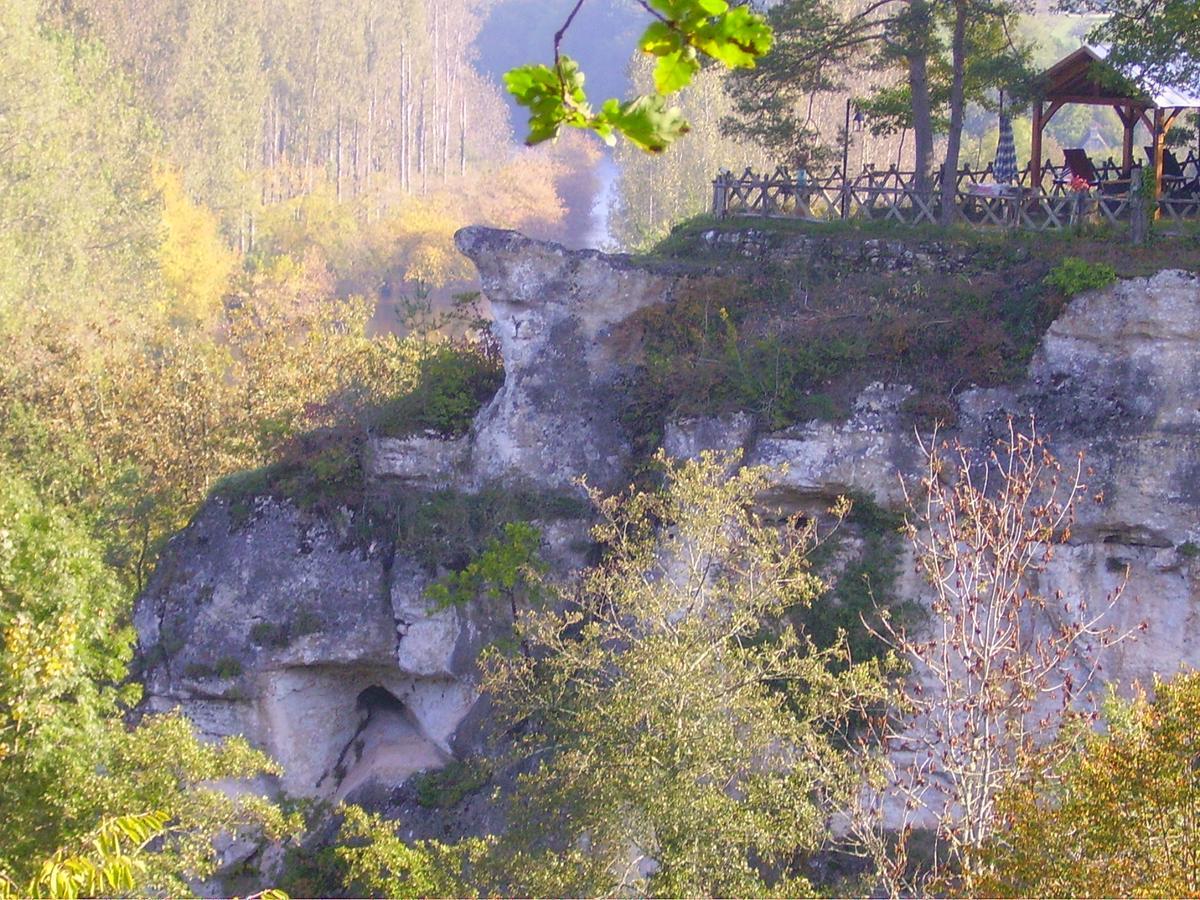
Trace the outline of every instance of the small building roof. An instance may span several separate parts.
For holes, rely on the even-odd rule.
[[[1158,108],[1167,109],[1200,108],[1200,95],[1171,85],[1145,88],[1139,70],[1120,70],[1107,62],[1108,47],[1084,45],[1043,72],[1041,96],[1046,100],[1099,105],[1135,106],[1144,109]]]

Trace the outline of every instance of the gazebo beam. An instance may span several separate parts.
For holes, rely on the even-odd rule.
[[[1163,193],[1163,163],[1165,148],[1165,138],[1171,126],[1184,109],[1176,107],[1174,108],[1159,108],[1154,111],[1154,127],[1152,132],[1153,148],[1153,164],[1155,175],[1155,197],[1160,198]]]
[[[1162,194],[1162,175],[1166,128],[1165,111],[1161,109],[1154,109],[1154,126],[1152,132],[1152,160],[1155,182],[1154,198],[1160,198]],[[1154,214],[1157,218],[1157,209]]]
[[[1044,127],[1042,115],[1043,105],[1041,99],[1035,99],[1032,106],[1031,156],[1030,165],[1030,189],[1035,192],[1039,192],[1041,188],[1042,160],[1042,134]]]
[[[1081,94],[1063,94],[1055,93],[1052,99],[1064,103],[1087,105],[1114,106],[1128,103],[1129,98],[1118,96],[1108,96]],[[1153,104],[1143,103],[1133,103],[1132,107],[1143,109],[1153,109]]]

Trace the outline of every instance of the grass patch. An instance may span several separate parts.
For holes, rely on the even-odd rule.
[[[503,367],[497,343],[488,330],[481,327],[475,336],[428,342],[415,352],[415,374],[411,389],[382,403],[350,405],[337,425],[296,434],[280,442],[275,461],[257,469],[235,473],[215,483],[210,495],[228,500],[235,525],[244,524],[252,514],[256,498],[267,497],[291,500],[301,510],[329,515],[343,508],[362,511],[370,504],[362,464],[362,448],[369,433],[398,437],[430,432],[447,438],[465,434],[478,410],[493,397],[503,381]]]
[[[914,424],[954,424],[954,395],[969,386],[993,387],[1019,380],[1044,333],[1073,292],[1171,268],[1200,269],[1200,237],[1161,238],[1144,247],[1130,248],[1120,234],[1100,228],[1051,234],[976,230],[966,226],[908,228],[886,223],[816,223],[784,219],[716,219],[701,217],[678,226],[651,256],[707,264],[684,281],[671,304],[640,310],[624,326],[643,337],[644,357],[625,387],[623,422],[639,450],[649,453],[660,443],[665,423],[672,418],[752,412],[766,430],[775,430],[811,419],[837,420],[847,415],[857,394],[871,381],[908,384],[916,389],[904,408]],[[740,234],[752,229],[768,250],[748,261],[732,244],[726,253],[703,236],[712,230]]]
[[[811,221],[786,217],[775,218],[738,216],[720,219],[706,213],[675,225],[668,236],[639,258],[645,260],[680,260],[713,253],[713,246],[704,239],[706,232],[752,232],[782,244],[795,237],[895,240],[909,245],[937,243],[984,248],[1024,248],[1056,258],[1072,254],[1090,261],[1112,261],[1119,277],[1132,277],[1169,267],[1200,268],[1200,225],[1192,223],[1172,224],[1169,228],[1159,225],[1151,241],[1137,248],[1130,245],[1128,227],[1115,227],[1108,223],[1042,232],[976,227],[965,224],[946,226],[931,223],[909,226],[888,221],[858,220]]]
[[[491,539],[501,536],[505,525],[521,521],[582,519],[591,514],[588,503],[574,494],[499,486],[487,486],[474,493],[451,490],[408,493],[394,500],[395,540],[396,550],[414,559],[432,573],[442,569],[461,570],[482,553]]]
[[[331,513],[340,507],[361,508],[365,500],[365,479],[361,461],[364,433],[353,425],[298,435],[285,446],[278,461],[258,469],[235,473],[217,482],[209,495],[228,501],[234,526],[244,525],[252,515],[256,498],[267,497],[291,500],[299,508],[307,512]]]
[[[1069,298],[1086,291],[1099,289],[1114,283],[1117,279],[1116,271],[1112,265],[1102,262],[1093,263],[1073,256],[1069,256],[1062,259],[1047,275],[1045,279],[1046,284],[1057,290],[1065,297]]]

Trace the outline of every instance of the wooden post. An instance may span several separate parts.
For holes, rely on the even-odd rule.
[[[1043,102],[1039,99],[1034,101],[1032,111],[1031,153],[1030,170],[1030,187],[1035,193],[1035,197],[1040,196],[1042,173],[1042,133],[1044,125],[1043,120]]]
[[[727,191],[727,178],[723,172],[719,172],[713,183],[713,214],[719,218],[724,218],[727,213],[728,204]]]
[[[1159,198],[1162,194],[1162,179],[1166,125],[1163,109],[1154,109],[1154,126],[1152,138],[1153,154],[1153,164],[1155,183],[1154,197]]]
[[[847,98],[845,108],[845,120],[843,138],[842,173],[841,218],[846,220],[848,212],[849,186],[848,181],[848,159],[850,136],[850,115],[852,102],[851,98]]]
[[[1009,212],[1011,216],[1009,224],[1014,231],[1020,227],[1024,200],[1024,188],[1018,183],[1015,187],[1011,204],[1009,204]]]
[[[1147,238],[1148,232],[1147,199],[1142,187],[1143,179],[1148,176],[1147,171],[1143,169],[1132,174],[1130,193],[1130,205],[1131,243],[1136,246],[1144,244]]]

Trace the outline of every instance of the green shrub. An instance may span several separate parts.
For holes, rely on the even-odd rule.
[[[310,610],[305,609],[299,611],[293,618],[288,628],[289,635],[293,638],[300,637],[320,631],[324,623],[318,615]]]
[[[418,803],[425,808],[451,808],[457,805],[466,797],[486,785],[492,773],[490,765],[481,760],[453,760],[441,769],[427,772],[416,777],[414,784]]]
[[[518,522],[579,519],[588,516],[590,507],[580,497],[562,492],[545,492],[509,486],[487,486],[476,492],[470,493],[453,490],[422,492],[409,491],[395,498],[392,509],[395,523],[396,551],[414,559],[433,575],[440,569],[463,570],[483,553],[492,539],[501,537],[507,524]]]
[[[240,662],[235,658],[227,656],[220,659],[215,666],[215,673],[217,677],[224,679],[234,678],[240,676],[243,670]]]
[[[461,570],[449,572],[427,588],[426,595],[436,609],[460,606],[482,599],[507,602],[515,627],[519,607],[539,604],[543,598],[540,578],[547,568],[539,553],[542,535],[540,530],[528,522],[519,521],[505,524],[500,535],[490,539],[482,552]]]
[[[301,610],[285,623],[257,622],[250,628],[250,637],[253,643],[263,647],[278,648],[287,646],[295,639],[321,630],[323,623],[319,616],[309,610]]]
[[[282,870],[278,878],[278,887],[290,897],[336,897],[355,896],[354,892],[348,892],[349,873],[347,864],[332,846],[314,848],[301,846],[287,848]]]
[[[931,430],[935,428],[953,428],[958,422],[958,406],[951,398],[931,392],[919,392],[911,395],[904,401],[902,409],[911,416],[915,425],[923,430]]]
[[[1107,263],[1094,263],[1072,256],[1066,256],[1045,276],[1045,282],[1068,298],[1083,292],[1103,288],[1117,281],[1117,271]]]
[[[385,436],[401,437],[424,431],[432,431],[447,437],[459,436],[467,431],[475,414],[495,393],[503,382],[503,364],[493,339],[486,336],[479,339],[462,339],[438,343],[426,349],[419,358],[416,382],[412,390],[380,406],[373,415],[371,424],[374,431]]]
[[[272,623],[266,622],[257,622],[250,628],[250,637],[252,642],[261,646],[277,646],[285,636],[285,631]]]
[[[790,616],[814,641],[818,647],[834,646],[843,634],[852,659],[859,661],[881,657],[888,648],[867,623],[877,622],[878,610],[887,610],[894,620],[909,621],[918,614],[918,608],[910,601],[901,601],[896,590],[896,581],[900,571],[903,516],[878,504],[869,494],[851,494],[852,506],[845,523],[858,533],[862,543],[861,555],[847,563],[838,575],[834,586],[810,606],[795,608]],[[839,537],[831,536],[812,555],[814,564],[820,566],[833,557],[840,543]]]

